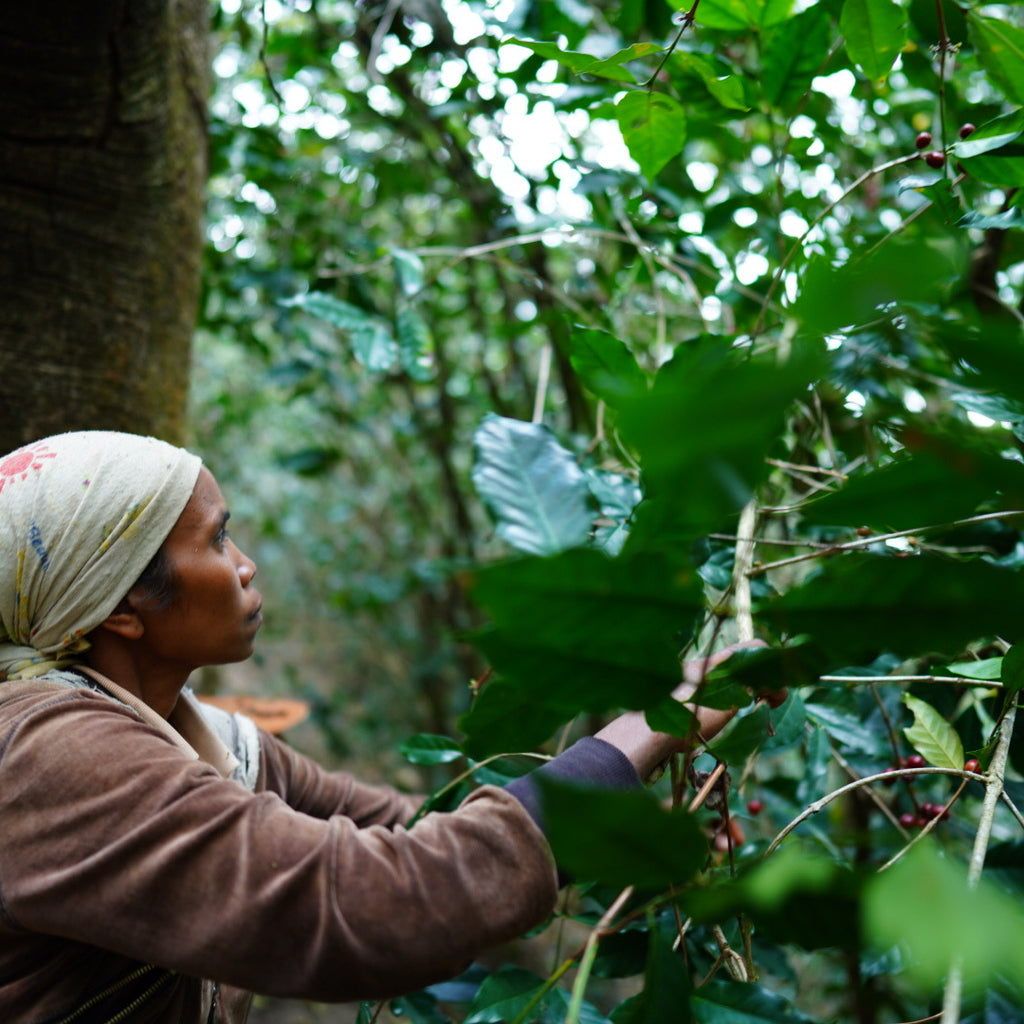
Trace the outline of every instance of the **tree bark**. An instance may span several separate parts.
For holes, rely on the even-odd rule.
[[[206,177],[206,107],[209,85],[207,0],[53,0],[10,6],[0,38],[0,409],[0,452],[61,430],[96,428],[152,433],[176,442],[183,439],[192,334],[198,298],[203,193]]]

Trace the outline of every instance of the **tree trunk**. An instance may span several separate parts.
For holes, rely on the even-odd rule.
[[[206,106],[208,87],[208,0],[51,0],[10,6],[0,38],[0,409],[0,453],[43,435],[70,429],[121,429],[182,441],[193,330],[198,296],[203,192],[206,176]]]

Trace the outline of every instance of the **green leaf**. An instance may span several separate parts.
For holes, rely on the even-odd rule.
[[[636,80],[634,75],[622,65],[630,61],[648,57],[662,52],[662,48],[653,43],[635,43],[606,58],[598,58],[587,54],[563,50],[556,43],[516,38],[504,40],[502,45],[513,44],[525,47],[544,58],[554,60],[578,74],[587,74],[626,83],[634,83]]]
[[[312,315],[346,331],[364,329],[374,320],[373,316],[364,310],[327,293],[315,291],[298,295],[288,299],[282,299],[279,304],[286,307],[299,308]]]
[[[416,294],[423,288],[424,276],[422,260],[417,254],[401,249],[393,249],[391,254],[399,287],[403,295],[410,297]]]
[[[474,486],[496,521],[498,534],[519,551],[537,554],[550,554],[587,542],[594,517],[587,481],[573,454],[561,447],[545,426],[487,414],[474,436],[475,458],[472,476]]]
[[[1024,688],[1024,645],[1015,645],[1008,650],[1002,659],[1000,678],[1005,689],[1012,693]]]
[[[969,37],[979,62],[993,81],[999,85],[1008,99],[1019,105],[1024,103],[1024,30],[1005,19],[986,18],[970,9],[967,14]]]
[[[614,407],[622,398],[646,391],[647,378],[624,343],[609,332],[580,325],[572,325],[570,359],[573,367],[584,385],[603,401]]]
[[[769,36],[764,52],[760,80],[765,98],[771,106],[785,110],[791,109],[805,97],[814,76],[820,72],[824,55],[829,51],[831,32],[828,11],[821,5],[812,7],[781,24]]]
[[[650,932],[643,987],[639,993],[621,1003],[612,1013],[613,1024],[681,1024],[688,1024],[693,1019],[688,1008],[692,986],[684,961],[673,949],[669,938],[656,929]]]
[[[506,1024],[517,1019],[532,1005],[528,1019],[531,1024],[560,1024],[564,1021],[568,1004],[568,995],[563,989],[555,987],[543,992],[546,982],[536,974],[519,967],[506,966],[484,979],[472,1003],[463,1024]],[[608,1024],[607,1020],[589,1003],[583,1002],[579,1017],[579,1024]]]
[[[844,0],[839,26],[845,38],[846,49],[852,61],[860,66],[871,82],[879,82],[887,77],[897,56],[907,41],[906,15],[903,9],[891,0]]]
[[[662,93],[654,93],[644,90],[625,93],[615,106],[616,115],[626,146],[646,178],[653,180],[668,161],[682,152],[686,138],[686,115],[681,105],[674,98]]]
[[[696,17],[696,23],[701,26],[736,32],[741,32],[751,28],[768,28],[788,18],[793,6],[792,0],[701,0]],[[682,7],[670,0],[670,5],[681,11],[689,10],[693,2],[688,2]]]
[[[962,271],[943,245],[928,239],[908,239],[898,238],[861,257],[855,257],[839,268],[832,267],[824,258],[812,259],[805,271],[800,294],[793,311],[808,332],[823,334],[877,320],[886,309],[894,311],[910,303],[925,303],[937,301],[951,281],[958,280]]]
[[[933,438],[908,432],[907,446],[917,448],[886,466],[851,478],[843,488],[807,506],[803,511],[804,523],[854,527],[870,527],[880,531],[901,530],[951,522],[971,514],[983,503],[1003,495],[998,507],[1016,509],[1024,505],[1024,466],[1020,462],[977,451],[942,438]]]
[[[820,573],[780,597],[763,603],[757,610],[762,622],[792,635],[808,634],[823,650],[833,665],[865,664],[884,650],[903,656],[928,652],[958,653],[971,640],[998,635],[1014,642],[1024,630],[1024,624],[1017,610],[1024,605],[1024,575],[977,560],[958,563],[924,555],[890,557],[859,553],[836,558],[825,564]]]
[[[1024,227],[1024,211],[1015,207],[1007,210],[992,214],[984,214],[977,211],[969,211],[961,217],[956,225],[960,227],[982,230],[994,229],[1001,230]]]
[[[942,854],[930,844],[921,842],[893,867],[880,874],[867,886],[863,903],[865,930],[880,950],[897,945],[906,951],[905,969],[921,990],[929,995],[944,983],[950,964],[959,960],[972,986],[980,988],[996,973],[1019,979],[1024,973],[1024,920],[1019,901],[983,878],[975,889],[967,889],[966,866]]]
[[[909,694],[904,694],[903,701],[913,714],[915,719],[914,724],[903,731],[909,742],[929,763],[936,767],[961,769],[964,764],[964,752],[962,742],[958,734],[942,715],[927,703]]]
[[[1000,681],[1002,671],[1002,657],[995,657],[973,661],[953,663],[946,666],[947,671],[962,677],[985,680]]]
[[[833,706],[815,703],[807,705],[806,709],[810,720],[822,727],[823,731],[844,749],[866,754],[871,757],[883,757],[887,749],[888,738],[863,723],[858,715]]]
[[[351,338],[353,351],[358,361],[372,371],[387,371],[393,368],[398,358],[399,348],[390,330],[383,322],[376,321],[351,331]]]
[[[694,994],[691,1001],[693,1020],[698,1024],[817,1024],[813,1020],[796,1009],[784,998],[754,983],[740,985],[713,978],[709,983],[700,987]]]
[[[400,754],[413,764],[426,765],[434,765],[448,763],[464,756],[463,751],[457,741],[445,736],[430,734],[419,734],[400,744]]]
[[[611,791],[567,784],[539,774],[545,830],[559,866],[578,880],[598,881],[618,887],[634,885],[640,888],[662,888],[686,881],[702,868],[707,855],[707,841],[695,817],[689,813],[666,811],[653,793],[645,789]]]
[[[433,380],[433,340],[426,322],[416,309],[407,306],[397,313],[396,323],[399,351],[399,359],[402,367],[411,379],[421,383]]]
[[[700,78],[710,94],[721,106],[731,110],[749,110],[749,105],[745,97],[742,79],[737,75],[723,73],[730,65],[719,66],[704,54],[682,51],[677,51],[673,56],[673,65]]]
[[[796,348],[788,361],[757,357],[732,347],[727,338],[708,337],[678,345],[672,359],[660,368],[651,392],[621,405],[619,427],[623,440],[638,454],[646,499],[637,511],[637,520],[625,549],[650,543],[669,544],[672,530],[689,539],[719,529],[749,500],[754,487],[768,474],[765,456],[777,437],[792,402],[805,393],[820,368],[820,347]]]
[[[533,558],[499,564],[479,570],[471,582],[471,597],[491,616],[491,625],[473,638],[502,678],[487,685],[459,726],[468,736],[466,748],[474,754],[524,749],[546,738],[557,724],[583,711],[600,712],[619,707],[648,708],[667,695],[680,680],[679,634],[688,631],[703,605],[703,592],[695,570],[658,555],[611,558],[593,549],[574,549],[548,559]]]

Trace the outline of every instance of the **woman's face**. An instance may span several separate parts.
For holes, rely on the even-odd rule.
[[[251,584],[257,566],[236,547],[227,534],[228,508],[212,474],[203,466],[190,499],[163,545],[174,584],[174,601],[163,608],[148,607],[144,598],[133,603],[144,624],[142,641],[157,660],[190,671],[203,665],[222,664],[244,660],[252,654],[257,631],[262,623],[260,594]]]

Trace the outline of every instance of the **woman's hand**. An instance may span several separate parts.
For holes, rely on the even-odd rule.
[[[596,737],[612,744],[622,751],[633,764],[641,778],[646,779],[653,771],[673,754],[683,752],[689,747],[692,739],[656,732],[648,726],[643,712],[628,712],[620,716],[596,733]],[[737,650],[767,646],[761,640],[752,640],[728,646],[705,658],[693,659],[683,663],[684,682],[674,690],[672,696],[684,704],[691,698],[709,671],[726,660]],[[697,736],[704,743],[720,732],[736,713],[736,709],[720,710],[686,704],[697,720]],[[786,691],[782,690],[763,697],[775,706],[784,699]]]

